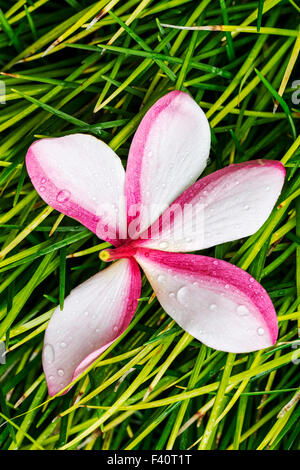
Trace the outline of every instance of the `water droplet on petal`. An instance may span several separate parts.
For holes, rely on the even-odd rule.
[[[177,298],[178,302],[182,304],[182,305],[186,305],[187,301],[189,297],[189,291],[188,287],[184,286],[185,287],[180,288],[177,293]]]
[[[63,369],[58,369],[57,372],[58,375],[62,377],[63,375],[64,377],[64,373]]]
[[[40,186],[39,190],[40,192],[44,192],[46,188],[44,186]]]
[[[168,248],[168,242],[164,241],[163,241],[159,243],[159,247],[160,249],[164,249]]]
[[[249,210],[250,209],[249,205],[245,205],[244,208],[245,210]]]
[[[55,358],[55,354],[53,346],[49,344],[46,344],[44,347],[43,353],[45,361],[49,364],[53,363]]]
[[[175,293],[174,292],[170,292],[169,295],[170,298],[174,298],[175,297]]]
[[[60,345],[60,347],[64,349],[65,347],[66,349],[67,345],[65,342],[61,342]]]
[[[239,305],[237,308],[237,313],[242,316],[246,315],[250,312],[249,311],[247,307],[243,305]]]
[[[40,182],[42,183],[40,184],[44,184],[46,182],[46,178],[43,177]]]
[[[56,200],[61,203],[66,202],[70,199],[71,194],[70,191],[66,190],[61,190],[61,191],[57,193]]]
[[[217,305],[215,304],[211,304],[209,308],[210,308],[211,311],[215,311],[217,309]]]
[[[165,276],[161,275],[158,275],[157,279],[159,283],[160,282],[161,283],[165,281]]]
[[[257,330],[257,334],[260,336],[264,335],[264,329],[261,327],[260,326]]]
[[[84,313],[85,316],[88,316],[89,314],[88,310],[87,312],[86,310]]]

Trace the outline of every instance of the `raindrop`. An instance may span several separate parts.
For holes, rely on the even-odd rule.
[[[267,192],[268,191],[270,190],[270,186],[268,186],[265,188]]]
[[[258,336],[259,335],[260,336],[264,335],[264,329],[260,327],[257,329]]]
[[[217,309],[217,305],[215,304],[211,304],[209,308],[210,308],[211,311],[215,311]]]
[[[41,180],[41,184],[44,184],[46,182],[46,178],[43,177]]]
[[[39,189],[40,192],[44,192],[46,188],[43,186],[42,185]]]
[[[58,375],[62,377],[63,375],[64,377],[64,373],[63,369],[58,369],[57,372]]]
[[[159,283],[160,282],[164,282],[165,280],[165,276],[161,275],[158,275],[157,279]]]
[[[177,293],[177,298],[178,302],[182,304],[182,305],[186,305],[187,300],[189,297],[189,291],[188,287],[184,286],[185,287],[180,288]]]
[[[49,364],[53,363],[55,358],[55,354],[53,346],[49,344],[46,344],[44,347],[44,352],[43,350],[45,361]]]
[[[250,312],[249,311],[247,307],[243,305],[239,305],[237,308],[237,313],[242,316],[246,315]]]
[[[50,375],[49,378],[50,381],[53,381],[54,380],[54,376],[52,375]]]
[[[159,243],[159,248],[164,249],[168,248],[168,242],[164,241],[163,241]]]
[[[214,260],[213,263],[216,267],[219,263],[218,262],[218,261],[219,260]]]
[[[89,314],[88,310],[87,312],[86,310],[84,313],[85,316],[88,316]]]
[[[118,326],[115,325],[113,328],[114,331],[118,331]]]
[[[226,284],[225,287],[227,289],[229,289],[230,285],[229,287],[229,284]]]
[[[175,293],[174,292],[170,292],[169,295],[170,298],[174,298],[175,297]]]
[[[249,210],[250,209],[249,205],[245,205],[244,208],[245,210]]]
[[[71,194],[70,191],[66,190],[62,190],[57,194],[56,199],[59,202],[67,202],[70,198]]]
[[[67,345],[65,342],[61,342],[60,345],[60,347],[64,349],[65,347],[66,349]]]

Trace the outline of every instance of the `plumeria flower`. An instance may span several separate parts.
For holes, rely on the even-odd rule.
[[[278,161],[260,160],[231,165],[196,181],[206,165],[210,148],[210,127],[203,111],[187,93],[172,91],[157,101],[144,116],[134,136],[129,153],[126,174],[119,158],[109,146],[91,135],[77,134],[39,140],[31,145],[26,156],[27,169],[34,186],[46,203],[62,213],[79,221],[99,237],[111,243],[115,248],[101,251],[100,258],[105,261],[116,261],[74,289],[65,300],[63,310],[56,308],[46,329],[43,353],[43,365],[50,395],[56,395],[88,367],[128,326],[136,310],[141,290],[140,265],[148,279],[162,307],[183,329],[208,346],[223,351],[242,353],[269,347],[275,343],[277,336],[277,317],[271,301],[264,288],[245,271],[225,261],[201,255],[185,254],[251,235],[259,229],[269,216],[281,191],[285,175],[284,167]]]

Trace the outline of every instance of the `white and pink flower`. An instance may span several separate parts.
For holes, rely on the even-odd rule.
[[[104,250],[100,255],[103,260],[115,262],[74,289],[65,300],[63,311],[57,306],[46,330],[43,354],[43,365],[50,395],[56,395],[89,366],[128,326],[136,310],[141,290],[141,276],[139,266],[143,269],[162,307],[183,329],[208,346],[224,351],[242,353],[269,347],[276,342],[278,326],[275,310],[267,293],[261,285],[245,271],[225,261],[199,255],[181,253],[197,251],[253,234],[261,227],[270,214],[282,189],[285,173],[283,165],[277,161],[261,160],[231,165],[194,182],[206,166],[210,148],[210,128],[203,111],[188,94],[174,90],[158,100],[145,115],[134,136],[129,153],[126,175],[119,158],[109,146],[92,136],[77,134],[34,142],[29,149],[26,158],[27,169],[33,184],[40,195],[50,206],[79,221],[102,239],[111,243],[116,248]]]

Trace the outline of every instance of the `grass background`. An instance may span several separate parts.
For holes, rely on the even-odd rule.
[[[0,338],[7,348],[6,363],[0,366],[0,448],[5,449],[295,449],[299,447],[299,369],[300,353],[297,323],[300,319],[300,205],[299,138],[297,131],[300,116],[296,66],[300,43],[298,28],[300,7],[295,0],[240,1],[141,0],[62,0],[14,1],[0,0],[0,96],[0,189],[1,193],[0,234]],[[260,231],[248,238],[206,250],[202,253],[227,260],[247,270],[268,290],[277,311],[280,329],[278,344],[273,347],[256,353],[239,355],[227,354],[206,347],[182,331],[161,308],[145,279],[139,308],[129,328],[83,375],[66,395],[49,399],[41,365],[41,354],[44,331],[54,308],[70,290],[103,267],[97,253],[105,245],[78,223],[47,207],[32,187],[24,166],[27,147],[37,138],[79,132],[92,133],[107,142],[120,156],[125,166],[131,138],[142,116],[155,100],[173,88],[188,91],[206,112],[212,129],[212,152],[206,174],[232,163],[261,158],[281,160],[287,168],[287,180],[279,203]],[[162,25],[201,26],[195,31],[173,29]],[[200,29],[209,25],[227,25],[222,28]]]

